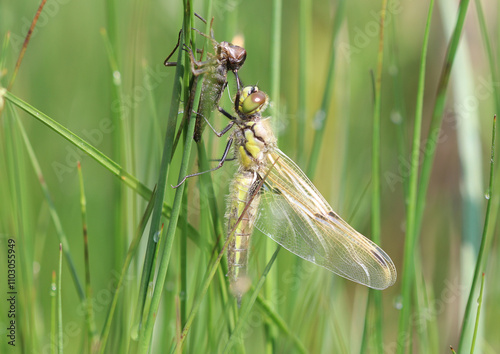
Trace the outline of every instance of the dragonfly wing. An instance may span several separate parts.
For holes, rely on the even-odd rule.
[[[274,164],[263,186],[261,199],[255,225],[259,230],[290,251],[300,257],[325,268],[343,277],[375,289],[385,289],[396,281],[396,269],[391,259],[381,248],[355,230],[337,215],[298,166],[283,153],[277,149],[269,155],[270,165]]]

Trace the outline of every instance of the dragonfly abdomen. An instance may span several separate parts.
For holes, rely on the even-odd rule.
[[[217,109],[218,104],[227,85],[227,67],[218,65],[220,66],[214,68],[212,72],[207,73],[203,84],[198,108],[198,112],[202,116],[197,116],[194,139],[198,143],[201,139],[201,134],[203,131],[206,123],[204,119],[209,119],[212,112]]]
[[[256,195],[252,195],[256,185],[259,181],[256,173],[248,171],[237,171],[230,189],[231,192],[226,215],[228,222],[228,238],[233,232],[233,236],[228,248],[228,275],[230,282],[231,290],[234,296],[240,301],[243,294],[248,290],[250,283],[248,279],[246,270],[247,268],[250,238],[252,233],[260,197],[258,193]]]

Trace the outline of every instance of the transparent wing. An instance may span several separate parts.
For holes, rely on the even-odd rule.
[[[269,174],[262,189],[262,194],[255,226],[262,232],[293,253],[300,257],[325,268],[341,276],[353,281],[375,289],[384,289],[395,283],[396,277],[396,269],[390,257],[378,246],[355,230],[337,215],[307,177],[294,162],[277,148],[269,156],[269,166],[274,165]]]

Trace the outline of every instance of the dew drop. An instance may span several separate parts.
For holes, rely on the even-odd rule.
[[[313,122],[313,126],[315,130],[319,130],[324,124],[324,121],[326,117],[326,114],[324,110],[318,110],[315,115]]]
[[[403,307],[402,296],[400,295],[398,295],[394,300],[393,306],[398,310],[401,310]]]
[[[486,193],[485,195],[485,199],[489,200],[490,198],[490,193]]]
[[[399,70],[397,66],[393,65],[392,64],[389,68],[389,75],[394,76],[396,76],[398,74]]]
[[[113,78],[114,84],[118,86],[119,85],[121,85],[121,75],[119,71],[114,71],[113,74]]]
[[[392,111],[390,117],[392,123],[397,124],[401,124],[402,122],[402,117],[399,111]]]
[[[160,238],[160,231],[158,231],[154,234],[153,239],[153,241],[156,243],[158,243]]]

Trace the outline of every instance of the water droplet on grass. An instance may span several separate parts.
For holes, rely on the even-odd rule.
[[[399,296],[397,296],[394,300],[393,306],[398,310],[401,310],[403,308],[402,297],[400,294]]]

